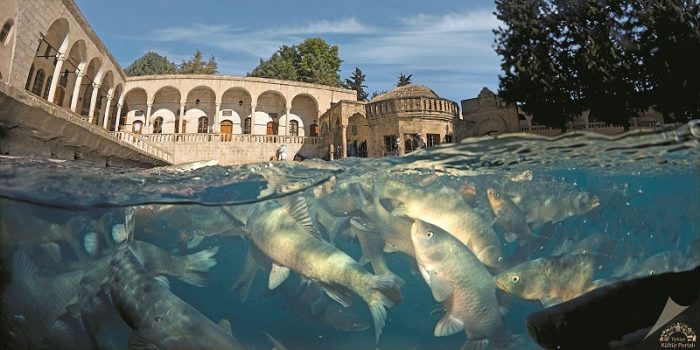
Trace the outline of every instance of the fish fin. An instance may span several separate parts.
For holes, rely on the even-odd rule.
[[[94,257],[97,255],[99,248],[99,241],[97,233],[93,232],[89,232],[91,233],[87,233],[84,237],[84,241],[83,242],[85,251],[87,252],[89,256]]]
[[[393,253],[398,252],[398,249],[392,244],[388,242],[385,242],[383,249],[383,252],[388,253]]]
[[[349,294],[337,288],[332,287],[324,284],[322,284],[322,288],[325,293],[328,297],[342,305],[344,307],[348,307],[352,305],[352,296]]]
[[[164,287],[169,290],[170,289],[170,285],[169,281],[167,277],[162,275],[158,275],[153,277],[156,281]]]
[[[54,242],[49,242],[47,243],[39,244],[39,247],[46,252],[49,257],[50,257],[52,261],[57,263],[60,262],[62,257],[60,245]]]
[[[429,286],[435,300],[441,302],[445,300],[453,293],[453,289],[449,282],[441,278],[434,270],[430,270],[420,265],[418,265],[420,271],[425,280]]]
[[[127,348],[131,350],[160,350],[159,347],[141,333],[135,330],[132,333],[128,340]]]
[[[227,334],[232,337],[233,337],[232,330],[231,326],[230,321],[224,318],[219,321],[218,326]]]
[[[378,298],[367,303],[368,305],[373,322],[375,331],[375,344],[378,345],[380,335],[382,334],[382,330],[385,325],[387,314],[386,308],[391,307],[392,303],[384,294],[378,293]]]
[[[442,319],[438,321],[434,331],[434,336],[438,337],[447,336],[457,333],[464,330],[464,322],[454,317],[448,312]]]
[[[288,277],[290,272],[289,268],[272,263],[271,271],[269,276],[268,287],[271,291],[276,288],[285,281]]]
[[[112,238],[115,243],[123,243],[127,238],[127,234],[126,229],[124,224],[117,224],[113,226],[112,225],[111,235],[112,233]]]
[[[489,344],[489,340],[487,339],[480,339],[476,340],[468,340],[464,343],[460,349],[461,350],[483,350],[487,349]]]
[[[392,303],[388,306],[399,304],[402,300],[402,296],[400,292],[400,286],[405,282],[397,276],[393,274],[386,274],[384,275],[374,276],[372,288],[377,290],[381,292]]]
[[[266,257],[260,252],[256,246],[251,245],[246,254],[243,267],[238,277],[228,292],[230,293],[235,292],[237,293],[239,299],[242,303],[246,301],[249,291],[259,267],[263,265],[269,263]]]
[[[125,224],[124,224],[126,235],[126,240],[125,240],[127,244],[131,244],[134,240],[135,228],[135,207],[128,207],[125,211]]]
[[[185,265],[187,271],[208,272],[210,268],[216,265],[217,263],[213,256],[217,254],[219,250],[219,246],[214,246],[214,247],[186,256],[186,261]]]
[[[404,216],[409,217],[407,209],[404,203],[398,203],[391,212],[392,215],[397,216]]]
[[[26,283],[26,281],[33,278],[34,273],[36,273],[38,269],[27,253],[19,249],[13,256],[13,264],[11,278],[14,282]]]
[[[193,232],[190,236],[186,243],[187,249],[192,249],[197,247],[204,240],[205,236],[201,234]]]
[[[544,308],[547,308],[552,306],[563,302],[564,301],[559,298],[553,297],[544,297],[540,299],[540,300]]]
[[[307,232],[311,234],[317,238],[322,239],[322,235],[320,233],[316,228],[313,223],[310,216],[308,207],[304,198],[302,197],[298,197],[284,204],[289,215],[293,217],[295,221],[304,227]]]
[[[505,238],[506,242],[511,243],[517,240],[518,238],[518,237],[515,233],[511,232],[507,232],[505,233],[504,234],[504,240]]]
[[[358,262],[361,265],[366,265],[371,262],[370,261],[365,255],[361,256]]]

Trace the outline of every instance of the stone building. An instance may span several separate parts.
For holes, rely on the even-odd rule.
[[[333,149],[334,157],[359,156],[368,156],[373,157],[402,154],[413,151],[419,147],[422,139],[428,147],[455,141],[455,129],[462,126],[458,107],[455,102],[441,98],[432,90],[423,85],[409,84],[380,95],[368,102],[340,101],[320,117],[322,121],[320,142],[329,149]]]

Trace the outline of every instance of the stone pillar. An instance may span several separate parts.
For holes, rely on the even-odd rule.
[[[101,86],[101,84],[97,83],[93,83],[93,90],[91,98],[90,106],[88,116],[88,122],[92,124],[94,121],[94,113],[95,111],[97,98],[99,94],[99,90]]]
[[[151,127],[150,124],[150,119],[152,111],[153,103],[149,103],[148,105],[147,103],[147,111],[145,117],[144,128],[145,128],[147,132],[146,133],[150,134]],[[143,130],[142,133],[144,133]]]
[[[332,144],[330,144],[329,149],[329,160],[334,160],[334,145]]]
[[[78,73],[75,84],[71,102],[70,106],[70,110],[75,113],[76,111],[81,88],[82,80],[85,75],[82,71]]]
[[[117,112],[115,120],[115,126],[114,128],[115,132],[119,131],[120,122],[122,109],[122,105],[120,104],[118,104]]]
[[[62,67],[64,62],[66,59],[65,55],[59,53],[59,55],[57,58],[57,62],[56,66],[54,70],[52,81],[51,81],[49,93],[47,99],[51,103],[53,103],[58,83],[60,80]]]
[[[255,104],[251,104],[251,113],[250,118],[251,116],[251,121],[250,126],[251,124],[250,130],[250,134],[253,135],[255,131],[255,114],[256,106]],[[244,123],[245,125],[245,122]]]
[[[219,127],[220,121],[219,123],[220,118],[221,104],[216,102],[216,106],[215,115],[213,119],[212,124],[210,128],[211,132],[216,133],[220,132],[219,131]]]
[[[112,95],[110,93],[107,98],[107,104],[104,116],[103,123],[103,127],[104,129],[108,129],[108,123],[111,110]]]
[[[288,105],[286,109],[285,120],[285,131],[284,135],[287,136],[289,135],[288,128],[289,130],[289,115],[291,112],[291,107],[289,106]]]
[[[181,103],[180,106],[179,116],[178,125],[178,133],[182,133],[183,119],[184,121],[185,111],[185,106],[187,106],[183,103]]]
[[[341,125],[341,137],[342,145],[341,154],[341,158],[346,158],[347,156],[347,134],[346,136],[347,125]]]

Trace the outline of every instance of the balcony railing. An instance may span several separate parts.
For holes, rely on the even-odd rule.
[[[154,143],[172,143],[176,142],[199,143],[260,143],[311,144],[318,144],[318,137],[313,137],[274,135],[260,135],[238,134],[201,133],[193,134],[150,134],[138,135],[138,137],[146,141]]]
[[[149,141],[142,138],[141,135],[135,135],[131,133],[123,131],[117,132],[110,132],[111,135],[118,139],[126,142],[154,156],[158,157],[167,161],[173,164],[174,158],[171,153],[165,151],[154,145]]]

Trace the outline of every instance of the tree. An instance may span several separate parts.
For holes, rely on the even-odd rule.
[[[370,100],[374,99],[375,98],[380,95],[384,94],[388,92],[387,90],[383,90],[379,91],[374,91],[371,96]]]
[[[217,64],[214,56],[212,55],[208,61],[209,62],[204,63],[203,56],[202,52],[198,48],[190,60],[182,62],[178,68],[178,74],[216,74],[218,71],[218,64]]]
[[[345,80],[344,87],[355,90],[357,93],[357,99],[360,101],[367,101],[368,97],[368,93],[363,89],[368,86],[364,85],[366,75],[357,67],[356,67],[351,77]]]
[[[399,87],[411,84],[412,83],[411,79],[413,74],[405,75],[402,73],[400,73],[400,75],[398,78],[397,87]]]
[[[123,71],[128,76],[158,75],[169,74],[175,74],[177,71],[177,66],[165,57],[151,51],[147,52],[141,57],[137,59]]]
[[[322,39],[318,38],[308,38],[298,45],[290,46],[283,46],[267,60],[261,59],[259,64],[248,76],[299,81],[333,86],[340,86],[340,77],[338,73],[340,69],[340,65],[342,61],[339,57],[338,48],[336,45],[331,46]]]

